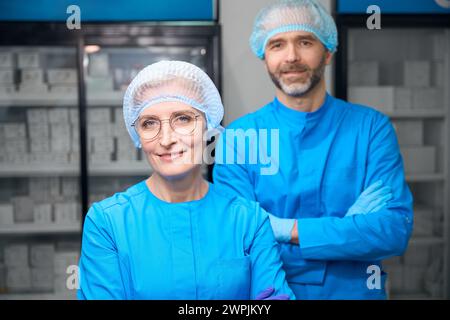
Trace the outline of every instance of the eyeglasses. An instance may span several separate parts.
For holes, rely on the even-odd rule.
[[[146,116],[138,118],[132,125],[142,140],[152,140],[156,138],[159,134],[161,130],[162,124],[164,121],[168,121],[170,126],[173,131],[181,135],[188,135],[192,134],[195,130],[197,125],[197,118],[201,116],[189,111],[185,111],[181,112],[177,112],[173,113],[169,119],[160,119],[156,117],[150,116]]]

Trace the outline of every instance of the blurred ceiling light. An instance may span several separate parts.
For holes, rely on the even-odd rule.
[[[89,54],[90,54],[100,51],[100,46],[96,45],[89,45],[85,46],[85,52]]]

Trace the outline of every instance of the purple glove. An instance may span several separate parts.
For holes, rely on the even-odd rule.
[[[270,296],[274,293],[275,289],[272,287],[268,287],[268,288],[259,293],[255,298],[255,300],[289,300],[289,296],[287,294],[283,294],[275,296]]]

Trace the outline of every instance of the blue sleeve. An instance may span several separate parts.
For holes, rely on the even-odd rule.
[[[231,141],[227,141],[225,131],[219,138],[215,149],[216,154],[215,163],[213,169],[213,181],[216,186],[225,192],[232,195],[238,195],[249,200],[256,201],[256,197],[254,192],[254,188],[249,175],[248,169],[245,163],[241,164],[237,163],[237,158],[246,156],[237,154],[236,146]],[[227,158],[231,156],[235,157],[236,161],[228,161]]]
[[[79,264],[80,278],[80,288],[77,293],[78,299],[82,300],[89,299],[101,300],[120,299],[127,299],[121,274],[120,262],[112,233],[110,230],[108,222],[104,215],[103,211],[98,204],[94,204],[90,209],[85,219],[83,230],[82,245],[81,255]]]
[[[385,208],[377,212],[365,214],[359,214],[343,218],[329,217],[314,219],[298,219],[298,225],[299,243],[303,259],[326,260],[353,260],[368,261],[381,260],[394,256],[399,256],[403,254],[407,247],[412,230],[413,221],[412,202],[412,196],[406,183],[404,175],[403,165],[395,132],[388,118],[378,114],[370,139],[364,188],[381,179],[384,184],[392,187],[393,198]]]
[[[291,300],[296,298],[288,285],[285,272],[282,267],[279,244],[276,242],[271,229],[268,214],[257,203],[253,203],[256,207],[256,212],[254,215],[256,229],[254,238],[250,247],[250,254],[252,265],[252,280],[251,299],[254,299],[260,292],[269,287],[273,287],[275,291],[272,295],[288,294]]]

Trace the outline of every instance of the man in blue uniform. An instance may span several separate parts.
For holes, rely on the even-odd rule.
[[[380,263],[386,258],[403,254],[407,247],[413,224],[412,197],[405,181],[402,159],[394,130],[388,118],[373,109],[336,99],[327,93],[324,78],[324,71],[337,47],[337,33],[334,21],[322,6],[312,0],[295,0],[277,3],[262,10],[256,19],[250,42],[252,50],[263,62],[275,86],[276,96],[273,101],[258,110],[235,121],[227,129],[251,134],[245,136],[256,140],[246,144],[244,150],[234,143],[236,136],[223,133],[216,150],[217,157],[213,173],[214,182],[221,190],[258,201],[263,208],[271,214],[271,222],[274,233],[281,246],[281,253],[288,282],[298,299],[386,299],[385,285],[386,275]],[[268,165],[266,160],[248,161],[256,147],[261,155],[262,150],[270,150],[272,163]],[[243,161],[228,162],[235,156]]]

